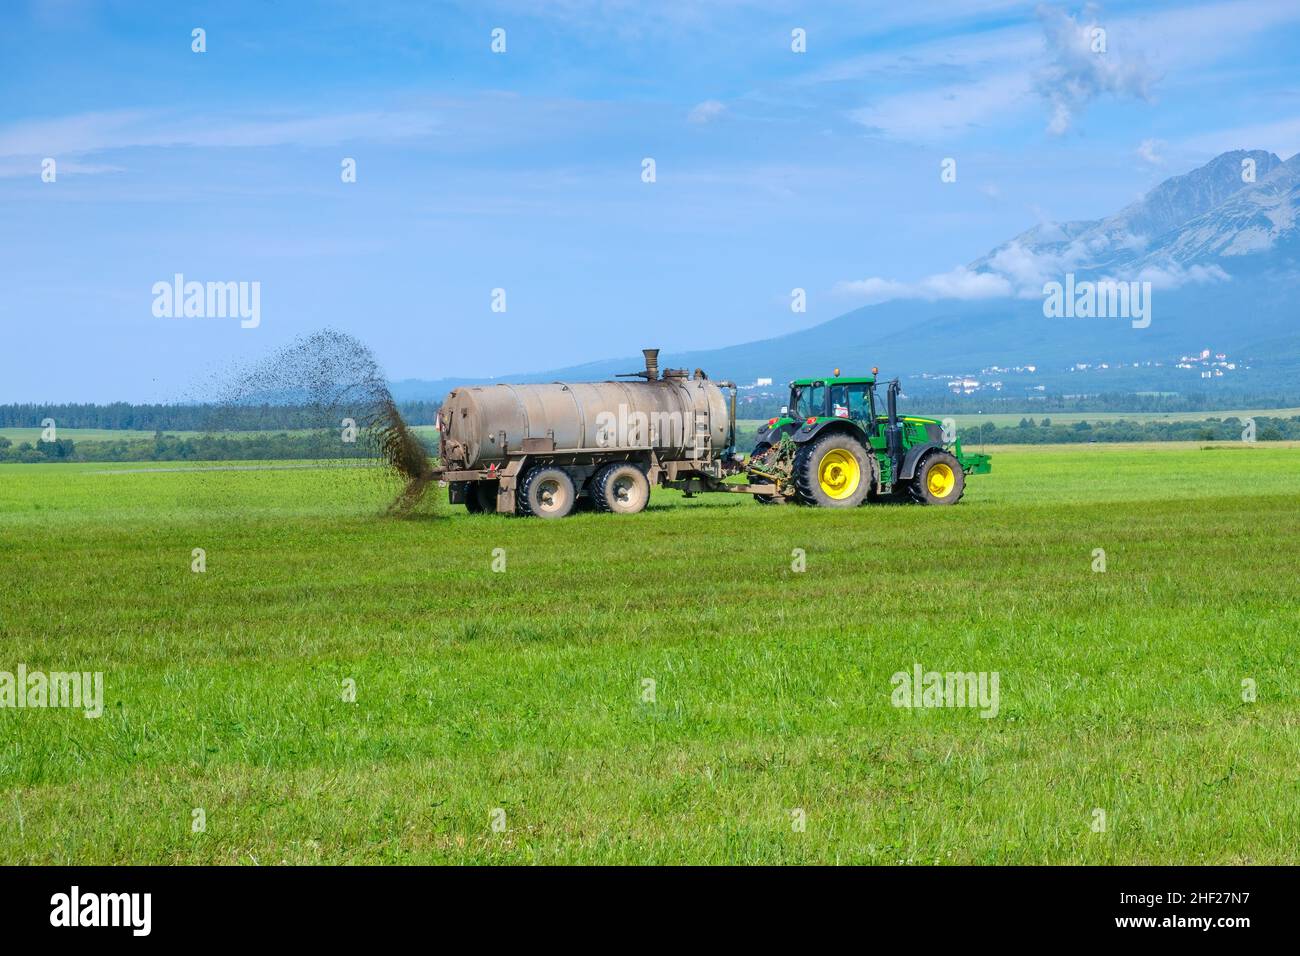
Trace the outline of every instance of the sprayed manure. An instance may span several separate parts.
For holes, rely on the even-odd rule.
[[[304,336],[266,358],[218,377],[208,391],[212,410],[208,431],[225,433],[255,427],[259,412],[270,416],[274,409],[282,422],[284,405],[293,407],[297,430],[306,433],[309,453],[316,458],[358,459],[381,466],[376,471],[399,486],[386,512],[398,516],[412,515],[424,500],[432,480],[433,463],[422,440],[403,419],[386,383],[386,378],[370,350],[355,337],[328,329]]]

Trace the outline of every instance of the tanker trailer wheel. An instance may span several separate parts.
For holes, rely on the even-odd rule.
[[[459,498],[469,513],[477,513],[481,511],[472,482],[451,482],[449,489],[449,497],[453,498]]]
[[[544,518],[560,518],[568,515],[575,507],[577,495],[575,485],[569,475],[562,468],[539,466],[528,472],[518,491],[518,506],[520,515],[532,515]]]
[[[592,496],[598,511],[617,514],[636,514],[646,509],[650,495],[650,485],[645,473],[636,465],[629,463],[612,463],[603,467],[592,479]]]
[[[872,484],[872,473],[867,458],[868,452],[856,438],[843,432],[835,432],[801,447],[796,455],[794,472],[799,498],[804,503],[825,507],[842,508],[855,507],[863,502]]]
[[[919,503],[946,505],[957,504],[964,492],[964,473],[957,459],[945,450],[928,453],[917,467],[914,477],[908,489],[912,498]]]

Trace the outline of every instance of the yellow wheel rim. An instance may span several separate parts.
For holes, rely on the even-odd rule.
[[[849,451],[842,449],[832,449],[823,456],[818,466],[818,478],[821,489],[830,498],[839,500],[849,497],[856,491],[861,479],[861,469],[855,456]]]
[[[936,462],[929,469],[926,477],[927,487],[931,495],[940,499],[947,497],[952,491],[955,486],[955,477],[952,468],[944,462]]]

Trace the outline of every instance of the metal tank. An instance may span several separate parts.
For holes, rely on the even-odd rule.
[[[632,374],[644,381],[568,382],[524,385],[500,384],[462,387],[450,392],[439,413],[443,463],[457,469],[486,469],[522,455],[547,455],[579,462],[598,460],[615,452],[650,451],[660,460],[686,460],[706,458],[730,446],[734,428],[726,390],[731,384],[711,382],[698,369],[692,378],[681,370],[666,370],[660,378],[656,350],[645,350],[646,369]]]

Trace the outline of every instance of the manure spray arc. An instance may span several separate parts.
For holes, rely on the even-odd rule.
[[[302,428],[317,435],[323,448],[339,450],[339,457],[368,457],[378,460],[386,474],[396,477],[402,487],[387,509],[392,514],[409,514],[420,502],[434,477],[433,464],[421,439],[403,419],[388,388],[383,372],[370,350],[355,337],[332,329],[324,329],[297,339],[259,362],[222,374],[203,391],[211,408],[207,432],[224,433],[235,427],[247,427],[248,416],[264,406],[291,404],[302,415]],[[358,440],[351,443],[339,436],[342,422],[354,422]]]

